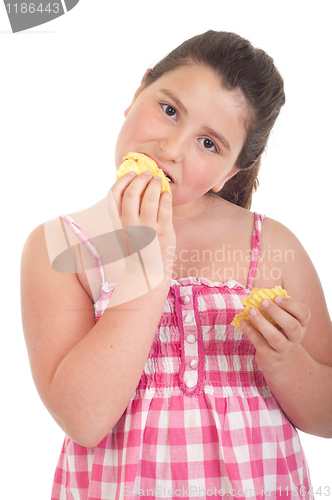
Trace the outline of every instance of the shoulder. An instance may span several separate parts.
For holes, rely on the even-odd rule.
[[[315,273],[313,265],[308,254],[298,238],[292,231],[280,222],[266,216],[262,224],[261,239],[261,249],[269,258],[271,262],[277,263],[282,274],[282,278],[283,284],[293,279],[297,273]]]
[[[23,247],[22,254],[22,263],[33,260],[42,264],[42,263],[51,267],[57,257],[63,252],[67,250],[69,246],[64,233],[60,218],[56,218],[47,221],[34,228],[28,236]],[[69,251],[66,256],[67,260],[74,259],[74,255]],[[75,244],[77,238],[74,234],[71,238],[72,244]]]
[[[285,239],[288,241],[295,241],[296,237],[293,232],[284,225],[278,221],[274,219],[268,217],[264,217],[263,225],[264,229],[264,235],[262,231],[262,237],[268,238],[271,240],[280,242],[281,240]]]
[[[30,252],[39,252],[46,251],[51,265],[56,257],[60,255],[62,252],[67,251],[67,259],[70,253],[76,255],[74,250],[81,241],[73,229],[68,226],[67,222],[58,217],[47,221],[34,228],[27,238],[23,248],[23,256]],[[68,214],[90,238],[105,233],[109,230],[109,223],[105,198],[94,205],[83,210]],[[90,254],[86,251],[88,258],[91,258]],[[83,252],[85,252],[83,245]]]
[[[81,303],[91,310],[91,301],[87,293],[81,285],[76,272],[76,259],[74,254],[63,252],[64,246],[67,250],[66,242],[59,241],[57,225],[59,221],[55,219],[41,224],[30,233],[25,242],[21,257],[21,296],[22,318],[26,331],[34,331],[38,321],[42,321],[42,316],[47,314],[51,317],[54,311],[59,311],[62,306],[64,311],[73,309]],[[56,251],[66,256],[59,263],[55,262],[57,256]]]
[[[46,235],[51,236],[54,240],[56,237],[57,220],[50,220],[34,228],[28,236],[24,244],[22,252],[22,259],[29,257],[31,253],[37,258],[47,251],[47,240]]]
[[[276,249],[287,251],[288,250],[296,250],[300,252],[305,252],[305,251],[301,243],[294,233],[288,228],[284,225],[276,220],[268,217],[265,217],[262,224],[261,241],[262,246],[268,246],[272,247]]]
[[[267,217],[263,220],[261,235],[261,249],[265,254],[269,256],[270,261],[277,263],[282,274],[282,280],[284,284],[291,282],[294,283],[295,278],[300,274],[305,279],[317,282],[312,278],[317,275],[313,264],[306,250],[296,235],[291,230],[281,223],[273,219]]]
[[[26,240],[22,250],[21,261],[21,291],[22,313],[24,319],[32,324],[35,318],[42,311],[49,311],[49,303],[56,304],[62,300],[66,294],[78,296],[81,290],[84,292],[78,281],[76,271],[76,261],[75,256],[71,253],[66,254],[62,262],[66,264],[66,267],[54,264],[58,253],[63,254],[63,250],[67,248],[66,242],[62,243],[58,236],[59,232],[57,226],[59,221],[55,219],[41,224],[35,228],[29,235]]]

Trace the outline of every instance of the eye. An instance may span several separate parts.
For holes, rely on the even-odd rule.
[[[177,115],[177,111],[171,106],[167,104],[161,104],[161,106],[165,114],[172,118],[175,117],[176,119]]]
[[[214,142],[207,138],[200,138],[199,141],[204,147],[210,151],[215,152],[216,152],[217,154],[218,150]]]

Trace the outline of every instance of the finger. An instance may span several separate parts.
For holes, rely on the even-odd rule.
[[[265,356],[271,355],[271,351],[275,352],[261,332],[257,330],[253,324],[246,320],[242,320],[240,324],[243,331],[247,336],[254,346],[256,350],[262,355],[267,355]]]
[[[137,225],[139,222],[139,218],[141,202],[141,197],[148,185],[152,178],[152,173],[148,170],[137,176],[134,180],[125,190],[122,197],[121,214],[122,223],[125,225]]]
[[[255,328],[261,333],[268,343],[275,351],[280,352],[287,347],[289,341],[286,335],[285,335],[277,328],[273,325],[262,315],[258,309],[252,308],[249,312],[249,317]]]
[[[132,171],[119,178],[108,192],[107,203],[108,212],[110,213],[111,218],[115,217],[115,208],[118,215],[121,216],[121,205],[123,193],[125,190],[138,174]]]
[[[304,333],[304,328],[308,322],[306,318],[308,315],[308,308],[302,304],[292,301],[291,302],[290,307],[291,313],[283,309],[271,300],[262,301],[261,307],[281,328],[289,340],[295,342],[302,338]]]
[[[164,226],[168,223],[172,223],[172,196],[168,191],[164,191],[160,196],[159,209],[158,208],[157,222],[163,226]]]
[[[288,297],[278,296],[274,302],[277,306],[287,312],[299,321],[302,327],[306,327],[310,319],[310,311],[307,306]]]
[[[146,189],[144,192],[143,198],[141,203],[140,212],[142,224],[156,223],[157,221],[158,211],[161,192],[161,178],[158,176],[153,176]]]

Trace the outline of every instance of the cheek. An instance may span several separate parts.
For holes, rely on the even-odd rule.
[[[213,166],[210,162],[200,161],[200,157],[196,155],[191,159],[191,167],[189,173],[188,180],[191,185],[195,185],[197,184],[202,186],[210,183],[213,176],[213,172],[214,170]]]
[[[146,110],[142,111],[138,113],[134,110],[129,112],[127,117],[123,124],[118,137],[115,150],[115,157],[117,168],[120,166],[123,161],[123,156],[130,152],[134,152],[138,149],[140,153],[144,148],[145,143],[155,140],[158,126],[157,122],[148,114]]]
[[[142,111],[132,116],[131,117],[129,113],[127,120],[124,124],[122,131],[123,135],[130,140],[135,140],[144,141],[149,140],[150,136],[156,128],[156,123],[152,116],[145,110]]]

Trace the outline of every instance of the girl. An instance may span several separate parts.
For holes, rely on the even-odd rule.
[[[128,151],[148,154],[171,179],[172,196],[166,192],[160,193],[160,179],[147,175],[125,175],[116,181],[105,199],[85,210],[48,222],[36,228],[27,239],[22,256],[22,305],[23,325],[34,381],[44,404],[66,435],[54,478],[52,500],[86,500],[186,498],[289,498],[292,494],[308,499],[314,497],[308,469],[296,429],[323,437],[332,437],[332,327],[320,282],[308,256],[296,237],[280,223],[249,211],[262,155],[270,132],[285,100],[282,79],[268,55],[235,34],[210,31],[185,42],[146,73],[128,109],[116,144],[115,161],[117,169]],[[271,325],[256,308],[251,310],[251,322],[242,322],[242,332],[229,324],[243,308],[241,301],[253,287],[269,288],[280,284],[292,297],[265,301],[264,306],[281,330]],[[120,259],[115,257],[113,233],[119,238],[122,228],[129,228],[154,229],[156,237],[151,244]],[[66,267],[54,264],[66,248]]]

